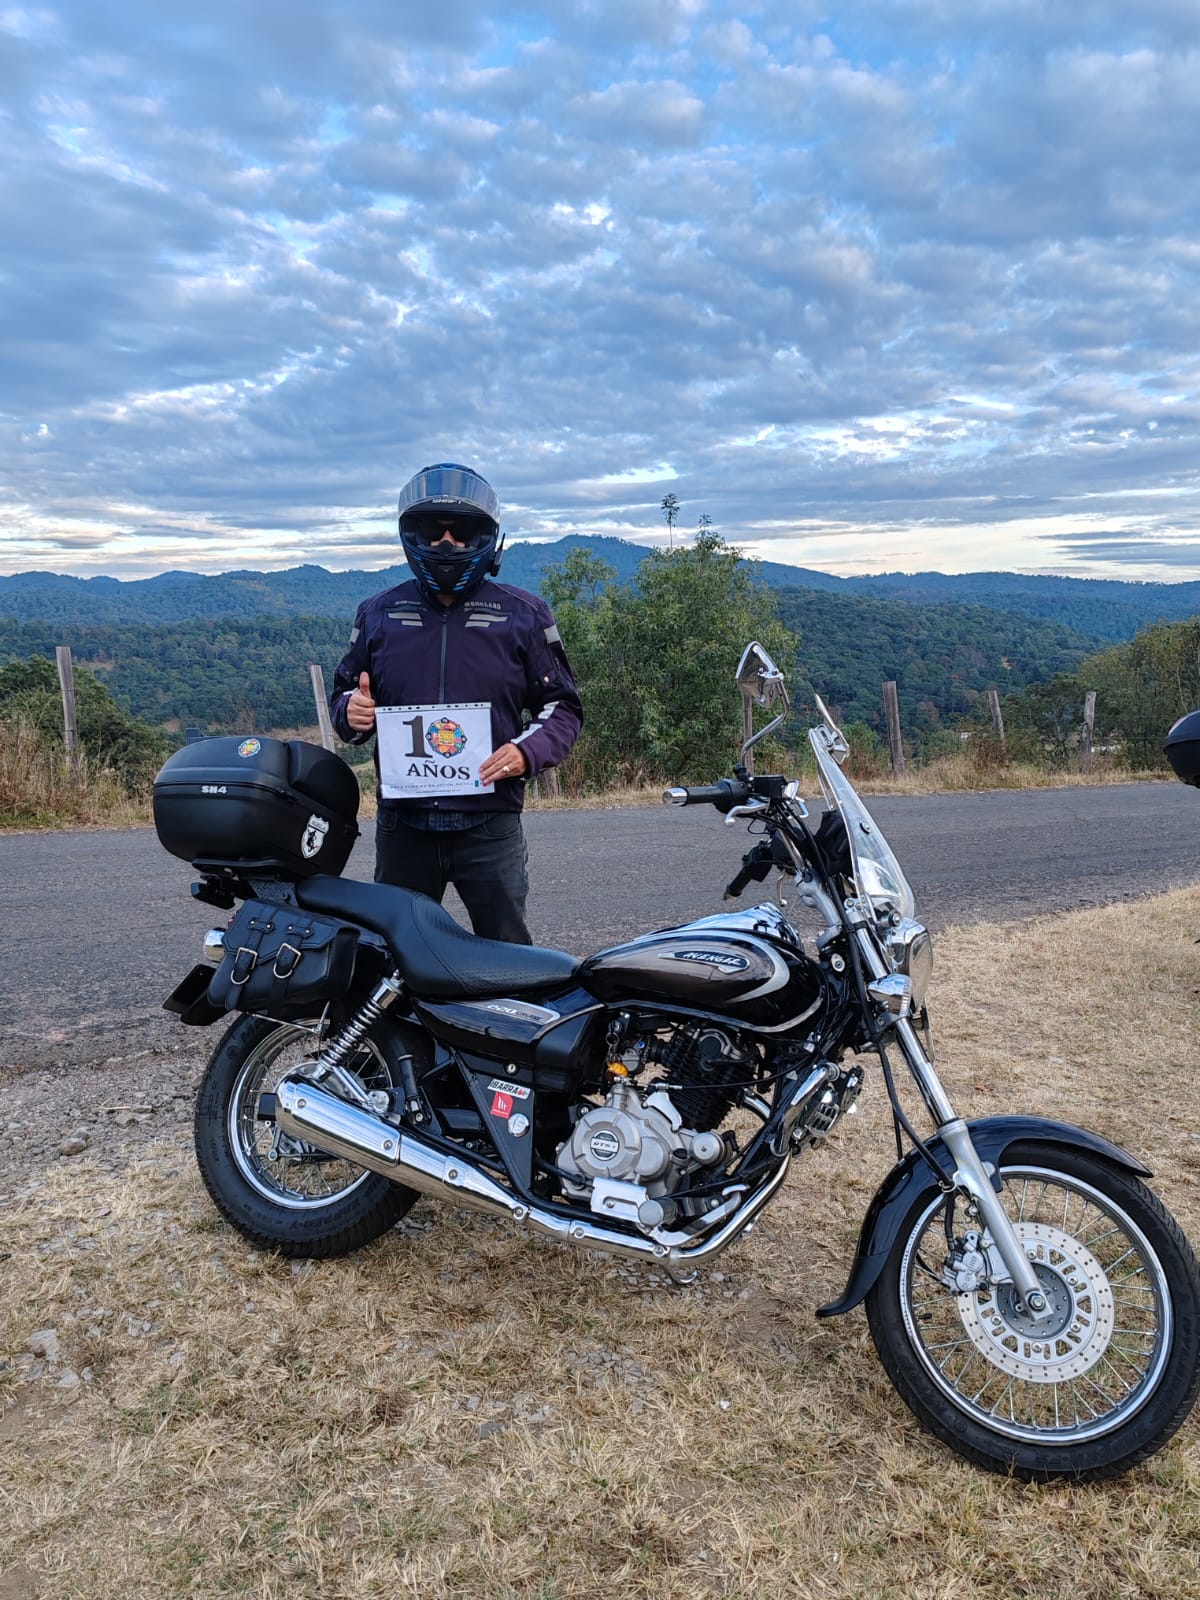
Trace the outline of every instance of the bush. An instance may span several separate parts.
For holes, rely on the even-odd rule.
[[[111,770],[96,770],[85,756],[78,774],[67,774],[61,737],[56,744],[29,720],[19,717],[0,720],[0,827],[32,828],[74,826],[92,823],[126,824],[145,820],[144,807],[137,807]]]
[[[93,784],[106,772],[130,799],[142,795],[173,745],[165,734],[122,709],[88,671],[75,673],[76,716],[83,759]],[[0,668],[0,718],[9,724],[9,749],[36,733],[44,759],[54,752],[60,767],[65,753],[60,690],[56,665],[44,657],[38,656]]]

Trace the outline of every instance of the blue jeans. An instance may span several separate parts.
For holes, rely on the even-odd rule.
[[[395,811],[384,808],[379,811],[376,827],[376,881],[424,893],[440,903],[449,883],[455,887],[469,914],[474,932],[479,936],[527,945],[532,943],[525,918],[528,885],[526,844],[519,812],[493,812],[469,829],[441,832],[409,827]]]

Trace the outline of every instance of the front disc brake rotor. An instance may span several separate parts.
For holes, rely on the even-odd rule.
[[[992,1364],[1021,1381],[1051,1384],[1078,1377],[1090,1370],[1107,1352],[1115,1327],[1114,1298],[1107,1276],[1094,1254],[1076,1239],[1047,1223],[1017,1220],[1013,1227],[1031,1260],[1037,1278],[1047,1298],[1050,1314],[1036,1320],[1020,1305],[1012,1283],[986,1287],[973,1294],[960,1296],[958,1302],[964,1328],[974,1345]]]

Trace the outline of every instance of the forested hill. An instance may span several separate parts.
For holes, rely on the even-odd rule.
[[[173,571],[150,579],[122,581],[107,577],[80,579],[38,571],[0,579],[0,615],[15,621],[94,625],[154,624],[263,616],[317,616],[342,618],[348,627],[360,600],[412,577],[406,562],[379,570],[332,572],[313,564],[278,572],[234,571],[215,576]],[[547,544],[516,543],[505,548],[500,580],[540,593],[544,568],[560,564],[573,549],[587,548],[614,568],[621,583],[631,580],[647,551],[622,539],[569,537]],[[790,581],[801,581],[800,569],[780,568]]]
[[[0,618],[59,625],[151,625],[207,619],[300,616],[336,617],[348,623],[361,598],[409,578],[405,563],[377,571],[332,572],[314,565],[274,573],[235,571],[212,577],[174,571],[146,580],[84,579],[35,572],[0,579]],[[1156,584],[996,573],[888,575],[841,578],[814,570],[764,562],[756,564],[761,578],[775,588],[800,587],[845,597],[868,596],[925,605],[946,603],[994,609],[1063,624],[1093,640],[1117,642],[1131,639],[1138,629],[1156,620],[1182,620],[1200,612],[1200,583]],[[559,565],[572,550],[586,548],[612,566],[620,583],[634,578],[645,548],[615,538],[572,536],[547,544],[513,543],[505,551],[501,580],[539,592],[546,567]]]
[[[954,604],[921,605],[845,592],[784,587],[776,591],[781,621],[800,638],[794,696],[802,704],[816,690],[843,720],[881,726],[881,683],[896,680],[904,725],[912,732],[925,731],[970,712],[980,696],[993,686],[1004,695],[1073,670],[1095,645],[1063,624],[977,606]]]
[[[1157,621],[1183,621],[1200,612],[1200,583],[1145,583],[994,572],[951,575],[933,572],[833,579],[834,586],[853,592],[923,604],[951,602],[995,608],[1061,623],[1084,635],[1115,642],[1129,640],[1140,628]],[[827,587],[827,581],[813,587]]]
[[[896,679],[906,725],[914,734],[962,713],[991,685],[1005,693],[1074,668],[1095,644],[1054,623],[959,605],[921,606],[835,592],[788,588],[778,590],[780,618],[801,635],[795,688],[800,701],[816,688],[846,721],[880,722],[880,683]],[[56,644],[70,644],[77,663],[92,670],[126,709],[152,722],[178,728],[253,731],[311,724],[314,717],[307,663],[321,663],[328,682],[348,643],[347,617],[274,617],[140,624],[19,623],[0,619],[0,660],[53,655]]]

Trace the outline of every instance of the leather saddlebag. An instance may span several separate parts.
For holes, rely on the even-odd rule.
[[[224,935],[225,954],[209,983],[208,1001],[225,1011],[236,1010],[283,1018],[303,1014],[347,993],[353,977],[357,939],[356,928],[288,906],[247,900]]]

